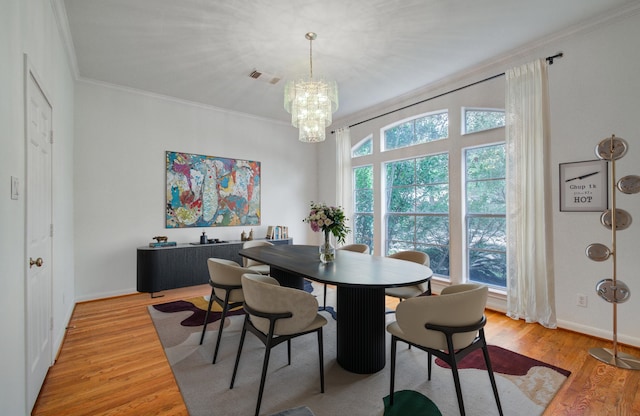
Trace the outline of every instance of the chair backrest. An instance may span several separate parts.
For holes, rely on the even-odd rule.
[[[218,258],[208,258],[207,264],[211,281],[218,284],[241,286],[241,276],[246,273],[251,273],[251,270],[242,267],[237,263],[230,260]],[[238,289],[233,291],[233,297],[232,301],[242,301],[242,290]],[[215,293],[220,299],[224,299],[225,295],[224,289],[214,288]]]
[[[355,243],[357,244],[349,244],[338,248],[339,250],[343,250],[361,253],[367,254],[371,251],[370,250],[369,246],[365,244],[359,244]]]
[[[430,266],[430,259],[429,255],[423,252],[411,250],[405,250],[407,251],[402,251],[389,255],[388,257],[412,262],[424,265],[428,267]],[[417,285],[417,286],[421,292],[425,292],[429,288],[429,284],[426,282],[422,283]]]
[[[276,321],[275,335],[284,335],[295,334],[308,327],[315,318],[318,310],[318,303],[315,296],[302,290],[280,286],[277,280],[269,276],[247,273],[242,276],[242,285],[246,304],[254,310],[266,313],[279,313],[290,312],[293,316]],[[269,329],[269,320],[251,315],[251,320],[255,327],[266,334]]]
[[[248,241],[243,242],[243,248],[249,248],[253,247],[262,246],[273,245],[273,243],[263,240],[252,240]],[[249,267],[259,265],[263,264],[261,263],[251,259],[245,258],[243,256],[243,267]]]
[[[430,265],[430,260],[429,255],[423,252],[410,250],[402,251],[390,255],[387,257],[403,260],[409,261],[427,266],[428,268]]]
[[[396,319],[399,326],[406,335],[408,340],[427,347],[443,350],[447,350],[446,337],[440,332],[426,329],[424,324],[429,323],[442,326],[457,327],[475,324],[481,320],[485,309],[488,293],[487,286],[476,284],[461,284],[445,288],[439,296],[428,296],[411,298],[399,303],[396,309]],[[453,340],[455,349],[460,349],[470,345],[478,331],[455,334]]]

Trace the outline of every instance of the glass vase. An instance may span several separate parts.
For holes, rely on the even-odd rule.
[[[324,235],[324,241],[319,247],[320,262],[325,263],[329,263],[335,260],[335,248],[331,243],[330,236],[330,232],[325,230]]]

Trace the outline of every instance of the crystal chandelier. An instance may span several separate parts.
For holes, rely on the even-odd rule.
[[[316,39],[316,33],[310,32],[304,36],[310,41],[310,75],[308,80],[289,81],[285,88],[284,104],[285,108],[292,116],[292,126],[299,128],[299,140],[303,142],[320,142],[325,140],[325,130],[332,122],[332,113],[338,109],[338,94],[336,81],[313,80],[312,47],[312,41]]]

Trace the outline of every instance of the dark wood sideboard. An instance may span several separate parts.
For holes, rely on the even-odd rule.
[[[137,291],[150,293],[152,297],[154,293],[159,291],[208,283],[209,275],[207,264],[207,258],[222,258],[235,261],[242,265],[242,259],[237,252],[242,249],[243,241],[234,241],[206,244],[188,243],[170,247],[137,247]],[[293,244],[293,238],[277,240],[267,240],[274,244]]]

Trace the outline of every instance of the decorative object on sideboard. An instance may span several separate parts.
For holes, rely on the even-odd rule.
[[[631,215],[626,211],[616,208],[616,190],[629,194],[640,192],[640,178],[634,175],[622,177],[616,184],[616,160],[620,159],[627,153],[628,145],[625,140],[614,135],[600,141],[595,149],[596,156],[609,165],[611,182],[609,200],[610,198],[610,207],[601,214],[600,221],[602,225],[611,230],[612,241],[610,249],[604,245],[599,243],[590,244],[586,250],[586,256],[595,261],[603,261],[612,258],[612,278],[606,278],[599,281],[596,285],[596,293],[603,299],[613,305],[613,348],[593,348],[589,350],[590,355],[602,362],[624,369],[640,370],[640,358],[618,351],[617,330],[617,305],[627,301],[630,296],[630,290],[628,286],[617,278],[617,257],[618,251],[616,243],[616,232],[628,228],[631,223]]]
[[[157,241],[149,243],[149,247],[155,248],[156,247],[172,247],[177,245],[177,243],[168,241],[168,237],[166,236],[156,236],[152,238]]]
[[[199,244],[213,244],[222,243],[226,242],[227,241],[222,241],[217,238],[208,238],[208,237],[205,231],[203,231],[201,236],[200,237]],[[193,244],[197,244],[199,243],[190,243]]]
[[[289,226],[268,226],[266,236],[267,239],[275,239],[273,240],[287,239],[289,238],[288,227]]]
[[[251,229],[248,235],[244,230],[243,230],[241,234],[241,241],[250,241],[254,239],[253,229]]]
[[[260,225],[260,215],[261,163],[256,161],[245,160],[166,151],[166,228],[206,227]]]
[[[313,78],[312,45],[312,41],[316,39],[317,34],[313,32],[307,32],[304,37],[309,41],[309,51],[310,74],[308,79],[291,80],[285,85],[284,107],[292,116],[291,122],[293,126],[299,128],[299,141],[308,143],[321,142],[325,140],[325,130],[332,122],[332,113],[338,109],[338,92],[336,82]]]

